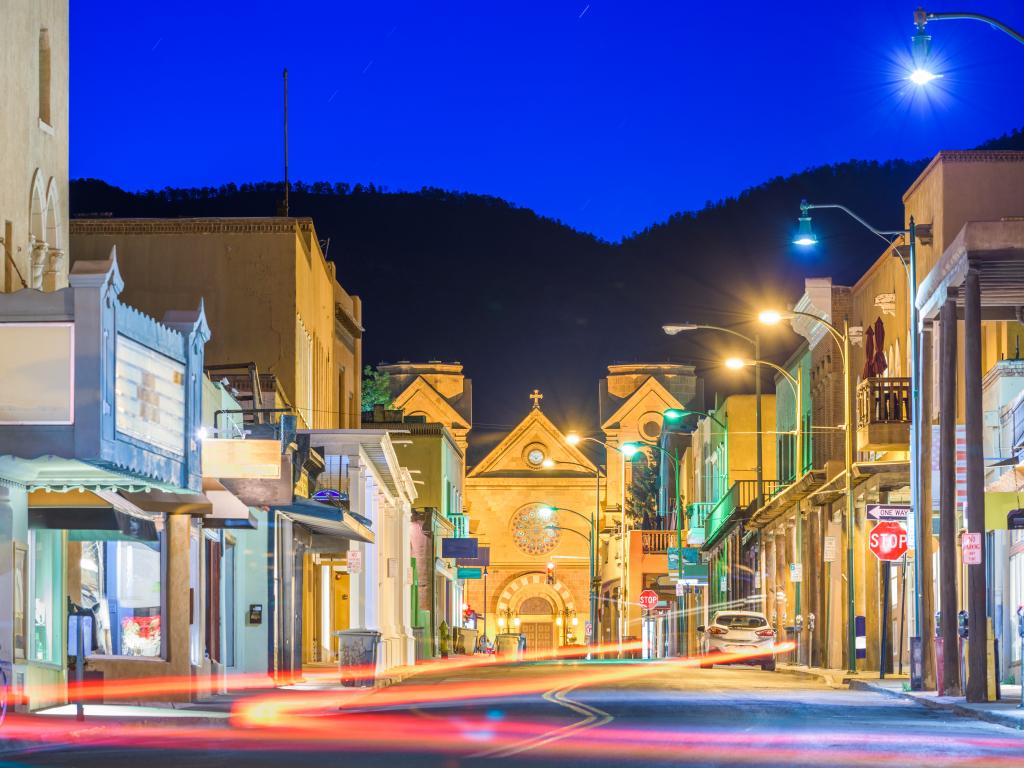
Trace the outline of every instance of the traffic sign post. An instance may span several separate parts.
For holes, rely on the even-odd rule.
[[[659,601],[658,595],[654,590],[646,589],[639,594],[639,602],[642,608],[650,612],[656,607]]]
[[[899,523],[891,520],[877,523],[870,531],[868,544],[871,552],[881,561],[891,562],[899,559],[907,552],[908,546],[906,529]]]
[[[979,532],[964,532],[962,535],[962,549],[963,563],[966,565],[979,565],[982,561],[982,534]]]

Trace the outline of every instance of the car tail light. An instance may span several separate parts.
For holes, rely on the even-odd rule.
[[[768,628],[763,629],[759,630],[755,633],[758,637],[767,638],[774,637],[776,633],[774,629]]]
[[[711,626],[707,630],[709,634],[716,635],[723,635],[728,633],[728,630],[720,627],[715,626]]]

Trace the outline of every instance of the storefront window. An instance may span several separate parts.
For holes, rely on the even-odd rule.
[[[31,558],[30,563],[30,623],[29,652],[31,660],[49,663],[59,663],[61,650],[60,645],[61,632],[63,624],[61,611],[63,607],[61,585],[61,530],[31,530],[30,535]]]
[[[88,607],[96,605],[94,653],[102,655],[152,657],[160,657],[162,648],[162,576],[163,570],[162,533],[155,542],[123,538],[116,540],[81,540],[80,576],[81,582],[81,603]]]

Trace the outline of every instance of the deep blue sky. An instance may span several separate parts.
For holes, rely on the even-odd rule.
[[[807,166],[851,159],[921,158],[944,148],[965,148],[1024,124],[1020,74],[1024,69],[1024,48],[1001,33],[974,22],[936,22],[928,26],[946,75],[924,98],[902,79],[909,56],[914,0],[859,0],[855,2],[630,1],[451,2],[350,0],[115,2],[71,1],[71,176],[97,177],[129,189],[277,179],[281,176],[281,68],[290,68],[291,179],[376,183],[396,190],[430,186],[492,194],[612,240],[667,217]],[[1024,28],[1024,8],[1018,0],[989,2],[952,1],[928,10],[975,10]]]

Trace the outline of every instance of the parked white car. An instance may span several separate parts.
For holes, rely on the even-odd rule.
[[[703,634],[707,654],[744,654],[743,658],[732,661],[713,661],[701,664],[701,668],[709,668],[717,663],[759,664],[763,670],[775,671],[775,653],[776,633],[762,613],[746,611],[720,611],[715,614],[710,625],[697,627],[697,632]]]

